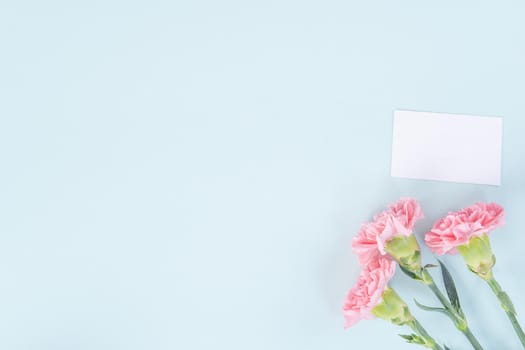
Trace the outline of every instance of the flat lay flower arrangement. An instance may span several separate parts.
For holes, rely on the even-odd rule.
[[[408,342],[437,350],[446,350],[450,348],[438,341],[414,316],[406,303],[388,283],[395,273],[397,267],[416,282],[427,286],[434,295],[439,306],[427,306],[414,301],[418,307],[426,311],[443,313],[468,340],[474,349],[479,350],[485,349],[469,326],[467,316],[462,309],[454,281],[450,273],[442,261],[437,260],[437,265],[422,265],[421,250],[413,231],[415,223],[424,216],[422,210],[416,199],[402,198],[374,217],[373,221],[363,224],[361,229],[352,241],[352,250],[357,256],[362,269],[355,284],[348,293],[343,308],[345,328],[349,328],[361,320],[378,318],[386,320],[396,325],[409,327],[410,333],[399,335]],[[525,335],[518,321],[516,311],[508,294],[504,292],[494,276],[493,269],[496,260],[491,248],[489,233],[504,224],[504,209],[496,203],[477,203],[457,212],[451,212],[436,222],[424,238],[426,244],[435,255],[460,254],[470,271],[486,282],[509,319],[511,326],[525,349]],[[430,269],[439,267],[445,289],[440,288],[435,282]]]

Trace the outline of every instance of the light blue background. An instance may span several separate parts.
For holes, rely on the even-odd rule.
[[[363,322],[346,332],[342,328],[341,305],[359,270],[348,246],[359,225],[401,195],[420,199],[427,217],[416,226],[420,235],[442,214],[480,200],[497,201],[507,207],[508,225],[492,235],[500,282],[513,298],[525,324],[524,233],[522,221],[525,210],[525,31],[523,2],[445,1],[227,1],[1,1],[0,9],[0,348],[13,350],[108,349],[179,349],[278,350],[418,348],[404,343],[396,334],[405,330],[378,320]],[[389,176],[393,109],[402,109],[504,116],[503,174],[501,187],[394,179]],[[519,349],[511,327],[486,285],[467,272],[459,258],[447,257],[474,332],[489,349]],[[431,304],[434,298],[424,289],[398,273],[393,283],[425,326],[454,350],[470,348],[442,315],[427,314],[413,307],[412,297]]]

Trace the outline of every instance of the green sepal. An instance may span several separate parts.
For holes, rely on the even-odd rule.
[[[415,319],[411,314],[407,305],[397,294],[392,288],[386,288],[382,295],[382,299],[371,311],[372,314],[377,317],[388,321],[394,324],[399,325],[404,325],[413,321]]]
[[[403,272],[409,277],[413,279],[418,280],[419,278],[417,274],[409,270],[402,265],[399,265],[400,268],[402,272]]]
[[[492,267],[496,264],[496,259],[492,251],[490,241],[488,234],[485,234],[473,237],[466,243],[457,247],[457,249],[464,259],[469,269],[483,279],[487,281],[491,279],[493,275],[492,272]]]
[[[417,274],[422,270],[421,259],[421,249],[413,233],[408,236],[400,235],[389,240],[385,245],[385,250],[399,265],[412,272]]]

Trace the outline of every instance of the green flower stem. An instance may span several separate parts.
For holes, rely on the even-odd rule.
[[[525,334],[518,321],[516,316],[516,312],[509,296],[504,292],[499,284],[492,275],[486,280],[489,285],[494,293],[497,297],[500,302],[502,307],[506,313],[511,322],[513,327],[523,346],[525,349]]]
[[[479,342],[470,330],[467,322],[465,317],[462,312],[456,311],[447,298],[443,294],[437,286],[429,272],[425,269],[422,270],[423,280],[428,286],[439,300],[445,309],[448,315],[453,321],[457,329],[461,331],[466,337],[472,345],[474,349],[479,350],[483,350],[483,348]]]
[[[413,321],[408,323],[408,327],[409,325],[415,333],[422,337],[425,342],[423,346],[430,348],[434,350],[443,350],[441,346],[438,344],[436,342],[428,333],[418,321],[414,318]]]

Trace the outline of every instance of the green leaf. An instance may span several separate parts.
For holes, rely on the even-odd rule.
[[[457,291],[454,281],[450,273],[444,264],[438,259],[437,259],[440,265],[443,279],[445,286],[446,291],[450,301],[455,310],[459,312],[461,311],[461,308]]]
[[[425,269],[437,267],[439,265],[431,264],[426,264],[424,267]]]
[[[438,307],[432,307],[424,305],[420,303],[415,299],[414,300],[415,304],[420,308],[426,311],[440,312],[443,313],[448,316],[448,311],[447,313],[446,309]]]
[[[452,350],[450,348],[445,345],[444,344],[444,349],[447,350]]]

